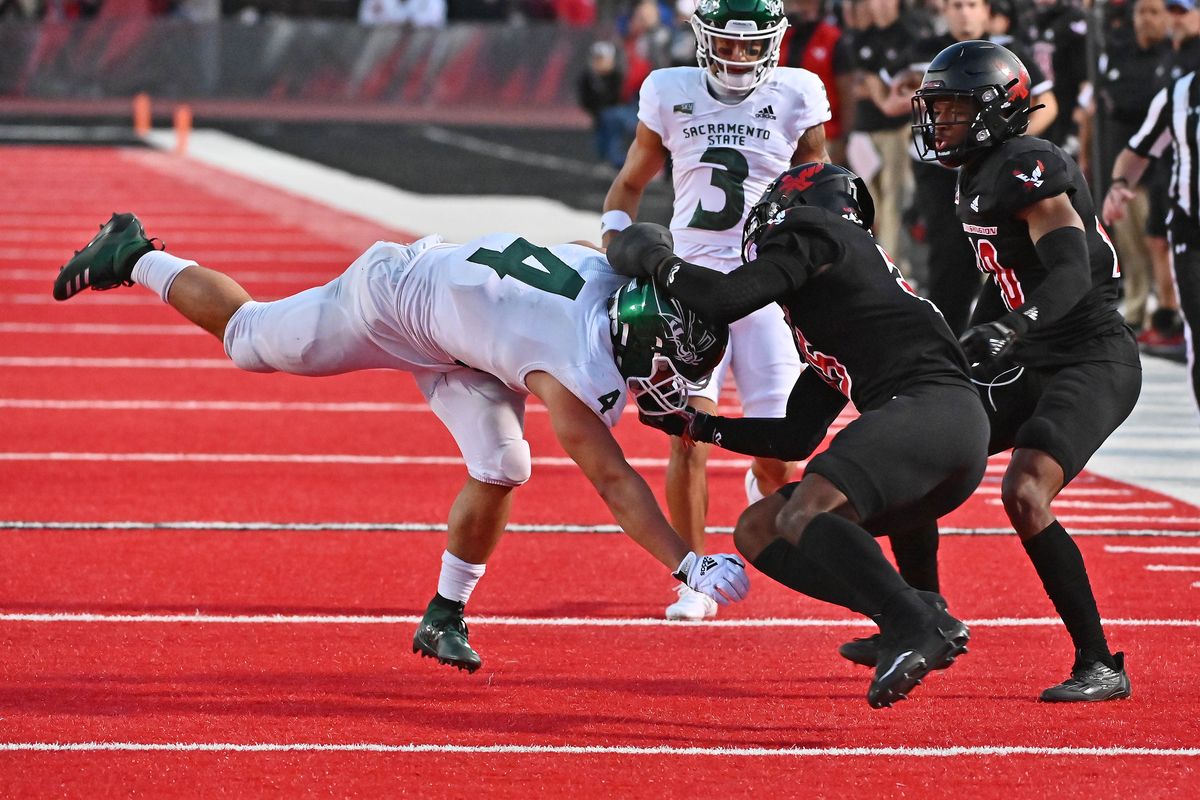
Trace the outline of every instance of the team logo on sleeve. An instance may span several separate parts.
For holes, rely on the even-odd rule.
[[[685,114],[689,115],[693,114],[694,108],[694,103],[681,103],[674,105],[673,110],[674,113]]]
[[[1042,162],[1038,160],[1035,167],[1029,175],[1027,175],[1018,170],[1014,170],[1012,174],[1025,184],[1026,190],[1041,187],[1044,181],[1043,177],[1044,167]]]

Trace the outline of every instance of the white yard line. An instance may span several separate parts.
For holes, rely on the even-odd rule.
[[[259,753],[304,752],[340,753],[344,752],[407,753],[657,756],[764,757],[799,758],[824,757],[900,757],[923,758],[1014,756],[1069,756],[1095,758],[1141,756],[1194,758],[1200,755],[1199,747],[1155,748],[1119,746],[1109,747],[1048,747],[1017,745],[952,745],[941,747],[717,747],[558,745],[465,745],[426,743],[393,744],[364,742],[338,743],[277,742],[271,743],[195,742],[151,742],[89,741],[85,742],[0,742],[0,751],[19,752],[248,752]]]

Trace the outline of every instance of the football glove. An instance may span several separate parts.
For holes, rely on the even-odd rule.
[[[659,265],[666,260],[674,257],[673,246],[673,237],[668,229],[658,224],[641,222],[633,224],[621,231],[615,236],[607,249],[607,256],[610,264],[617,273],[630,278],[653,277]]]
[[[674,574],[676,578],[693,590],[707,595],[723,606],[744,599],[749,592],[749,579],[745,571],[744,563],[737,555],[721,554],[699,556],[691,551],[683,560]]]
[[[649,415],[639,412],[639,421],[643,424],[662,431],[669,435],[681,437],[685,445],[689,447],[697,442],[711,443],[713,439],[713,415],[698,411],[689,405],[682,410],[666,414]]]
[[[960,337],[959,342],[969,362],[973,366],[986,363],[1000,358],[1009,352],[1018,339],[1017,332],[999,320],[971,327]]]

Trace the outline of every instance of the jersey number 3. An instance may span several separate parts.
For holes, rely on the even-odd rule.
[[[518,238],[502,251],[481,248],[468,257],[468,261],[489,267],[502,278],[507,276],[538,289],[575,300],[586,282],[580,274],[546,248],[534,245],[522,238]],[[539,266],[530,265],[529,260]]]
[[[745,155],[733,148],[713,147],[706,150],[700,158],[701,163],[717,165],[711,172],[710,183],[724,194],[725,202],[719,211],[707,211],[698,203],[688,224],[691,228],[716,231],[727,230],[741,222],[745,204],[744,182],[749,175],[749,166]]]

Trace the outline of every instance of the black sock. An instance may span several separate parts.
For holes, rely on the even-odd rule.
[[[1109,650],[1084,562],[1078,547],[1059,522],[1055,521],[1023,544],[1039,576],[1048,595],[1065,625],[1077,651],[1077,662],[1101,661],[1112,668],[1115,663]]]
[[[431,601],[430,605],[435,606],[450,611],[455,612],[461,615],[464,611],[465,607],[464,603],[446,598],[439,593],[435,593],[435,595]]]
[[[940,592],[937,557],[939,542],[939,533],[936,521],[897,535],[888,535],[900,576],[912,587],[923,591]]]
[[[864,613],[860,608],[865,602],[840,581],[829,575],[823,567],[802,555],[799,549],[783,538],[776,538],[752,562],[755,567],[778,582],[796,591],[819,600]]]
[[[801,534],[797,549],[805,559],[822,567],[829,587],[838,589],[845,600],[838,604],[873,617],[880,615],[886,601],[894,595],[910,588],[887,560],[875,539],[865,530],[851,521],[832,513],[822,513],[813,518]]]

